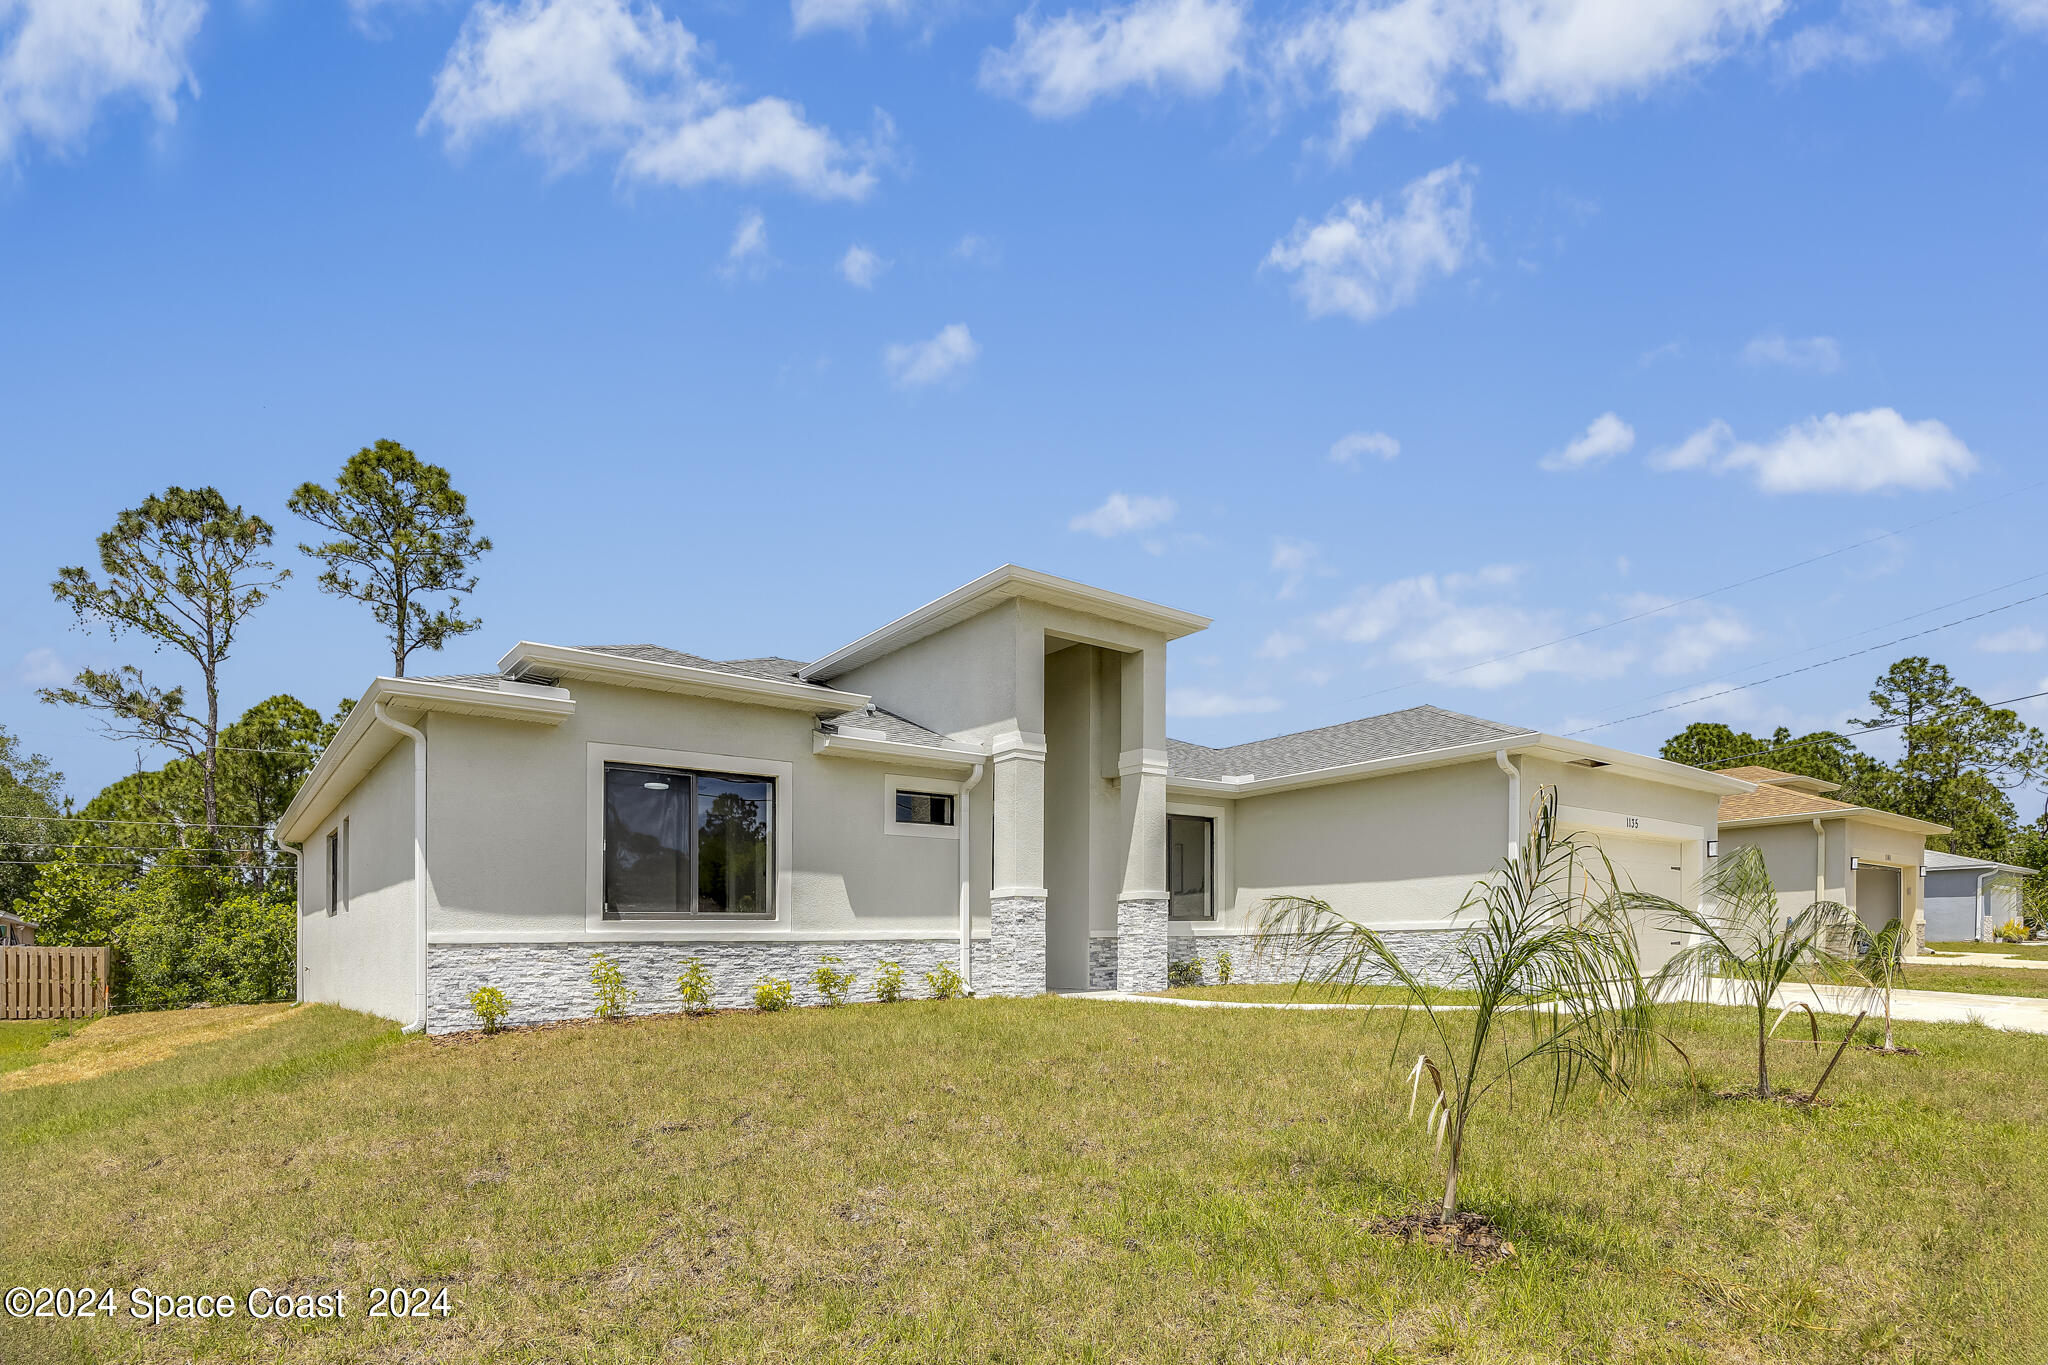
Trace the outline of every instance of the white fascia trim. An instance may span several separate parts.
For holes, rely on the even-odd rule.
[[[1725,796],[1747,794],[1757,791],[1757,784],[1667,760],[1563,737],[1539,734],[1529,740],[1509,747],[1511,752],[1543,751],[1544,756],[1564,755],[1567,761],[1584,758],[1628,772],[1673,784]]]
[[[306,837],[396,740],[373,719],[377,702],[383,702],[388,710],[415,715],[436,712],[461,714],[552,726],[560,724],[575,712],[575,703],[567,689],[518,684],[499,690],[415,679],[379,677],[364,692],[277,823],[278,842],[299,843]],[[381,736],[384,741],[360,763],[355,761],[365,740]],[[336,788],[336,777],[346,773],[353,777]]]
[[[428,934],[428,945],[553,944],[632,942],[738,942],[807,943],[887,942],[902,940],[956,942],[957,929],[881,931],[812,931],[782,932],[714,927],[704,929],[637,927],[600,930],[496,930],[440,931]]]
[[[964,770],[984,761],[985,756],[977,750],[964,747],[929,745],[849,734],[843,730],[836,734],[813,734],[813,754],[885,763],[901,763]]]
[[[1890,828],[1927,835],[1937,835],[1951,832],[1950,827],[1871,808],[1852,807],[1847,809],[1801,812],[1719,821],[1720,829],[1740,829],[1782,824],[1809,824],[1815,820],[1854,819]]]
[[[513,678],[527,671],[617,685],[797,710],[819,715],[835,714],[868,706],[871,697],[801,682],[760,678],[720,670],[619,656],[587,649],[520,641],[499,660],[498,671]]]
[[[1210,618],[1011,564],[998,568],[893,621],[807,666],[799,675],[807,679],[832,677],[974,616],[1005,601],[1022,598],[1048,602],[1158,632],[1171,641],[1208,627]]]

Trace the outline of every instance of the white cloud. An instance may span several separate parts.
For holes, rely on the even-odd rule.
[[[1991,7],[2008,23],[2015,27],[2048,32],[2048,0],[1991,0]]]
[[[1447,84],[1458,72],[1474,70],[1491,26],[1487,5],[1450,0],[1398,0],[1388,5],[1356,0],[1310,14],[1279,38],[1274,55],[1276,71],[1299,87],[1316,84],[1326,87],[1339,106],[1338,125],[1331,143],[1339,152],[1366,138],[1383,119],[1394,114],[1420,121],[1436,117],[1453,98]]]
[[[1639,369],[1647,369],[1665,360],[1677,358],[1683,354],[1684,346],[1682,340],[1675,339],[1643,352],[1638,358],[1637,365]]]
[[[1951,10],[1927,8],[1914,0],[1845,0],[1831,22],[1811,25],[1793,34],[1780,45],[1780,54],[1788,71],[1795,76],[1831,65],[1867,66],[1895,53],[1938,48],[1946,44],[1953,32],[1955,16]]]
[[[1313,317],[1342,312],[1364,323],[1411,302],[1431,277],[1452,275],[1463,266],[1472,245],[1472,183],[1476,172],[1457,161],[1413,181],[1403,189],[1400,212],[1390,215],[1379,200],[1368,204],[1355,197],[1344,202],[1320,223],[1298,222],[1290,235],[1273,246],[1263,264],[1296,276],[1292,288]]]
[[[1121,492],[1113,492],[1101,505],[1070,520],[1069,531],[1091,533],[1104,538],[1151,529],[1169,522],[1177,513],[1177,503],[1170,496],[1129,496]]]
[[[1389,434],[1376,431],[1359,431],[1343,436],[1331,446],[1328,456],[1330,462],[1354,469],[1358,467],[1362,455],[1373,455],[1384,461],[1396,458],[1400,452],[1400,442]]]
[[[757,279],[764,273],[771,260],[764,218],[760,211],[750,210],[742,215],[726,254],[721,274],[730,279],[744,275]]]
[[[801,106],[770,96],[740,104],[730,88],[698,70],[704,51],[695,35],[648,0],[517,0],[516,5],[480,0],[470,11],[435,81],[435,94],[419,125],[423,133],[438,126],[450,153],[459,153],[487,134],[507,130],[557,171],[575,166],[594,155],[617,153],[622,176],[686,187],[717,181],[742,184],[780,182],[814,197],[859,199],[872,188],[894,130],[881,115],[871,144],[851,145],[805,119]]]
[[[1942,422],[1931,419],[1911,423],[1891,408],[1878,408],[1845,415],[1831,413],[1795,424],[1766,444],[1736,441],[1728,424],[1717,420],[1700,429],[1675,448],[1654,454],[1651,465],[1664,470],[1706,469],[1718,474],[1746,473],[1760,490],[1769,493],[1862,493],[1944,490],[1976,470],[1979,460]]]
[[[48,647],[39,647],[28,652],[16,667],[16,675],[23,685],[32,688],[59,686],[70,682],[73,675],[72,670],[65,665],[55,650]]]
[[[1539,461],[1539,468],[1551,472],[1572,472],[1595,468],[1633,448],[1636,434],[1631,426],[1610,411],[1595,418],[1584,432],[1561,450],[1545,456]]]
[[[1675,624],[1666,633],[1661,646],[1651,660],[1652,670],[1671,675],[1693,673],[1705,668],[1724,653],[1751,643],[1755,637],[1748,625],[1731,609],[1707,609]]]
[[[1306,648],[1307,640],[1298,634],[1277,630],[1270,633],[1255,652],[1255,657],[1261,660],[1280,661],[1291,657]]]
[[[791,9],[794,32],[799,36],[826,29],[839,29],[863,34],[871,21],[882,18],[902,23],[914,9],[913,0],[792,0]]]
[[[1992,653],[2027,653],[2038,652],[2048,647],[2048,635],[2031,626],[2018,625],[1976,640],[1976,647],[1980,650]]]
[[[993,266],[999,263],[1001,258],[1000,248],[989,238],[970,232],[963,235],[951,251],[953,258],[967,264]]]
[[[1270,564],[1272,571],[1285,575],[1276,595],[1278,599],[1284,600],[1292,597],[1311,573],[1328,573],[1320,563],[1320,548],[1312,542],[1288,537],[1277,537],[1274,542]]]
[[[943,327],[933,338],[920,342],[889,345],[884,352],[885,367],[899,387],[923,387],[952,375],[969,365],[979,356],[980,348],[964,324],[955,323]]]
[[[1029,11],[1015,19],[1015,37],[1009,48],[985,52],[979,78],[984,90],[1021,100],[1037,116],[1050,118],[1077,114],[1094,102],[1139,87],[1155,94],[1166,88],[1197,96],[1214,94],[1240,65],[1246,17],[1238,0],[1139,0],[1084,16],[1072,11],[1042,23]]]
[[[858,243],[849,246],[838,265],[838,271],[849,284],[862,289],[871,289],[881,274],[888,268],[890,263],[868,248]]]
[[[187,55],[207,10],[204,0],[0,0],[0,165],[12,162],[31,138],[58,155],[77,151],[105,105],[138,101],[162,124],[175,121],[180,91],[199,92]]]
[[[1511,105],[1581,111],[1613,96],[1640,93],[1675,75],[1716,62],[1745,42],[1764,33],[1783,11],[1785,0],[1500,0],[1497,19],[1501,56],[1492,96]]]
[[[1284,703],[1278,698],[1261,695],[1244,695],[1190,688],[1168,689],[1165,708],[1169,717],[1192,718],[1211,718],[1270,713],[1284,709]]]
[[[1833,338],[1824,335],[1795,340],[1774,332],[1760,335],[1747,343],[1741,354],[1742,361],[1750,366],[1772,365],[1831,373],[1841,369],[1839,346]]]

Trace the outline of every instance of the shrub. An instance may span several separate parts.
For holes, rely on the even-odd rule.
[[[820,964],[812,974],[812,981],[826,1007],[844,1006],[858,979],[858,972],[843,970],[843,959],[834,953],[821,957]]]
[[[1190,987],[1205,985],[1204,966],[1201,957],[1193,957],[1170,962],[1168,968],[1168,986],[1173,987]]]
[[[874,991],[877,999],[886,1003],[893,1003],[902,999],[904,994],[904,971],[900,963],[883,959],[878,965],[878,970]]]
[[[789,1008],[793,1003],[793,989],[789,980],[773,977],[763,977],[757,983],[754,990],[755,1007],[764,1012],[776,1012]]]
[[[701,958],[693,956],[684,960],[683,970],[676,979],[685,1014],[695,1016],[709,1015],[714,1009],[714,995],[712,979]]]
[[[945,1000],[959,998],[964,992],[964,983],[958,971],[949,964],[941,963],[931,971],[921,974],[933,1000]]]
[[[1232,955],[1226,949],[1217,953],[1215,962],[1217,981],[1219,985],[1227,986],[1231,984],[1234,972]]]
[[[486,1033],[495,1033],[502,1028],[503,1021],[509,1012],[509,1006],[504,994],[492,986],[483,986],[472,992],[469,998],[470,1007],[481,1022]]]
[[[596,999],[595,1017],[609,1020],[623,1017],[631,1003],[637,999],[638,992],[625,986],[620,965],[606,954],[599,952],[592,957],[590,976]]]
[[[2028,930],[2024,923],[2016,918],[2006,922],[1995,931],[1995,937],[1997,941],[2011,943],[2025,942],[2028,937]]]

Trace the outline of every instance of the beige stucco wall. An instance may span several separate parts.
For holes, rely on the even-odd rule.
[[[1023,630],[1017,603],[1013,600],[828,680],[835,687],[872,696],[877,704],[932,730],[970,741],[983,741],[1006,731],[1042,732],[1043,720],[1037,705],[1036,666],[1020,646]],[[1020,668],[1026,685],[1020,689]]]
[[[300,860],[298,925],[301,1000],[335,1004],[407,1023],[415,1014],[416,934],[413,889],[413,756],[410,741],[402,741],[385,756],[304,844]],[[345,905],[332,916],[327,913],[326,842],[329,832],[339,830],[345,818],[349,823]]]
[[[900,766],[812,754],[814,719],[805,713],[578,682],[575,715],[556,728],[442,714],[430,718],[429,864],[436,897],[429,920],[430,935],[548,934],[568,941],[586,938],[590,744],[611,744],[789,763],[793,774],[777,793],[776,836],[793,855],[789,895],[772,922],[610,924],[598,936],[616,938],[756,935],[957,933],[959,856],[957,841],[885,835],[885,779]],[[988,818],[985,801],[974,802],[976,908],[985,922]]]
[[[1852,817],[1840,817],[1822,820],[1826,842],[1823,897],[1857,909],[1857,898],[1849,866],[1851,857],[1900,869],[1905,921],[1915,948],[1924,943],[1924,895],[1919,873],[1924,854],[1925,836]],[[1762,851],[1783,912],[1794,915],[1815,902],[1816,833],[1809,817],[1780,824],[1727,829],[1720,835],[1723,856],[1750,846]]]

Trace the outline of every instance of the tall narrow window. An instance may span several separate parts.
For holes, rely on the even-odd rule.
[[[339,869],[338,882],[341,908],[348,909],[350,901],[350,879],[352,862],[350,820],[345,816],[340,827]]]
[[[1213,820],[1201,817],[1169,815],[1167,822],[1167,874],[1169,898],[1169,918],[1175,920],[1207,920],[1213,918],[1212,884],[1213,864]]]
[[[608,763],[604,769],[605,917],[772,916],[773,781],[765,778]]]
[[[331,916],[335,914],[339,907],[341,869],[340,850],[340,832],[338,828],[329,833],[326,839],[326,913]]]

